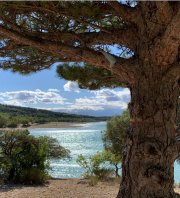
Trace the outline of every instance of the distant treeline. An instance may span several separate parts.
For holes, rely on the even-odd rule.
[[[20,107],[16,106],[4,105],[0,104],[0,128],[8,127],[12,127],[13,128],[19,126],[17,125],[21,125],[25,127],[33,123],[44,124],[42,123],[55,122],[86,122],[105,121],[107,120],[111,117],[97,117],[80,115],[57,112],[54,112],[46,110],[34,109],[35,108]]]

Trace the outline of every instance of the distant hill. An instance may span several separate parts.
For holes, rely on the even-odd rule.
[[[30,122],[33,123],[37,123],[42,124],[40,123],[55,122],[90,122],[101,121],[105,121],[109,119],[109,117],[100,117],[88,116],[73,114],[66,113],[60,112],[56,112],[45,110],[38,109],[32,108],[23,107],[6,105],[0,104],[0,118],[1,116],[0,127],[4,126],[1,123],[4,118],[5,122],[6,122],[5,127],[8,125],[12,125],[9,123],[26,124]]]

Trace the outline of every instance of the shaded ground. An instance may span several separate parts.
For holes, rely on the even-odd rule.
[[[99,185],[92,187],[90,186],[86,183],[81,180],[77,179],[65,179],[63,180],[51,180],[50,179],[49,184],[42,186],[30,186],[16,185],[0,186],[0,198],[115,198],[118,192],[119,186],[118,182],[101,182],[97,184]],[[180,189],[176,189],[176,191],[180,193]]]

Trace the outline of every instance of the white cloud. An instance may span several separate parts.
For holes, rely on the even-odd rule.
[[[61,96],[58,92],[60,92],[56,89],[48,89],[47,91],[43,91],[39,89],[37,89],[33,91],[31,90],[26,90],[7,92],[1,92],[0,95],[0,102],[8,104],[17,105],[25,105],[41,103],[48,104],[64,104],[64,102],[66,99]]]
[[[70,91],[68,92],[72,91],[78,93],[80,92],[80,89],[77,82],[73,81],[68,81],[64,86],[64,91]]]
[[[95,110],[93,111],[103,110],[103,108],[102,101],[98,100],[95,98],[91,98],[83,97],[85,98],[80,98],[76,99],[74,104],[70,106],[70,109],[79,110],[85,109],[86,110]]]
[[[59,90],[57,89],[48,89],[49,92],[59,92]]]
[[[76,98],[74,102],[70,103],[66,102],[64,107],[64,105],[60,107],[54,107],[48,108],[48,110],[59,111],[61,111],[71,113],[75,113],[88,115],[101,116],[106,115],[110,116],[113,115],[117,115],[127,108],[127,105],[130,100],[130,93],[129,89],[112,90],[110,89],[101,89],[103,90],[93,91],[88,91],[90,92],[92,96],[90,97],[86,97]]]
[[[127,105],[130,100],[130,94],[129,89],[123,89],[118,91],[116,90],[107,89],[103,89],[101,90],[95,91],[91,91],[94,95],[93,97],[87,98],[88,97],[80,98],[76,99],[73,105],[70,105],[68,109],[75,110],[89,110],[98,111],[112,109],[116,109],[123,110],[127,108]]]
[[[0,92],[0,103],[3,103],[13,105],[21,106],[38,107],[44,109],[74,113],[93,115],[113,115],[118,114],[127,108],[127,105],[130,100],[130,94],[129,89],[103,89],[96,91],[89,91],[88,96],[76,98],[73,102],[71,99],[66,99],[62,97],[57,89],[48,89],[47,91],[43,91],[39,89],[34,90],[26,90],[6,92]]]
[[[126,89],[123,89],[119,91],[114,90],[110,89],[104,89],[96,91],[92,91],[96,96],[97,99],[100,99],[105,100],[109,102],[118,101],[127,101],[125,102],[129,101],[130,97],[130,93],[129,89],[125,88]]]

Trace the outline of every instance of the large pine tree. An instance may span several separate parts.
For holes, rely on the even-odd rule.
[[[40,2],[36,1],[32,2],[9,2],[1,1],[0,4],[0,67],[4,69],[9,69],[23,73],[27,73],[48,68],[55,62],[66,62],[63,67],[58,69],[59,75],[68,79],[78,80],[82,88],[89,87],[87,88],[94,89],[106,86],[112,87],[122,85],[130,88],[131,92],[131,102],[129,105],[131,120],[131,127],[127,134],[126,145],[124,152],[122,175],[122,181],[119,193],[117,198],[170,198],[175,197],[173,190],[173,165],[175,160],[180,152],[180,142],[177,137],[175,124],[176,118],[177,103],[180,91],[180,65],[179,61],[180,43],[180,2],[147,2],[127,3],[118,1],[64,2]],[[74,67],[72,62],[77,64]]]

